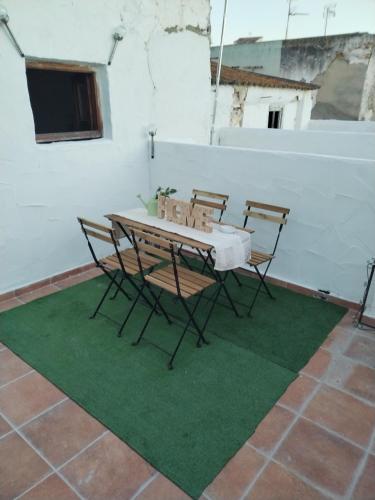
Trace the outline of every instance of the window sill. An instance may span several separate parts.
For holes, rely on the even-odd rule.
[[[39,144],[54,142],[73,141],[85,140],[102,138],[103,136],[102,132],[98,130],[93,131],[88,131],[70,132],[58,133],[40,134],[36,134],[36,142]]]

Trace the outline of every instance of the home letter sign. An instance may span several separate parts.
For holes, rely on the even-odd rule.
[[[196,205],[194,207],[192,203],[184,201],[160,196],[158,200],[158,218],[165,218],[169,221],[182,225],[194,228],[201,231],[208,232],[212,232],[213,229],[211,223],[212,219],[213,209],[208,207]]]

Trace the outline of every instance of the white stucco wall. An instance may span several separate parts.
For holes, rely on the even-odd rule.
[[[371,121],[361,121],[339,120],[316,120],[314,119],[309,122],[308,127],[309,130],[323,131],[342,132],[369,133],[375,133],[375,123]]]
[[[152,164],[151,177],[153,186],[168,184],[177,188],[179,197],[188,198],[193,188],[226,193],[230,194],[229,209],[225,219],[239,224],[243,222],[242,212],[247,198],[290,207],[289,221],[281,237],[278,255],[271,267],[272,276],[313,289],[329,290],[333,295],[358,302],[362,295],[366,263],[373,254],[375,246],[375,161],[371,160],[286,152],[215,146],[211,147],[162,142],[157,142],[156,159]],[[257,230],[253,237],[254,246],[261,249],[269,249],[277,228],[272,224],[254,220],[251,225]]]
[[[337,156],[338,154],[342,157],[375,159],[375,133],[335,132],[335,131],[301,130],[248,129],[244,128],[224,128],[217,131],[216,136],[216,142],[222,146],[229,146],[262,149],[276,151],[287,151]],[[354,122],[359,124],[362,122]]]
[[[231,116],[233,105],[233,94],[234,90],[232,86],[223,85],[219,87],[217,107],[216,116],[216,124],[215,128],[218,129],[222,127],[231,127]],[[216,88],[212,87],[211,102],[212,100],[212,108],[213,110],[215,95],[215,89]]]
[[[28,93],[25,71],[25,61],[18,54],[0,27],[0,182],[0,294],[89,262],[90,257],[76,220],[77,215],[100,219],[105,213],[137,205],[136,194],[142,192],[147,197],[149,190],[149,171],[148,130],[150,122],[156,124],[159,138],[180,138],[207,144],[209,132],[210,92],[209,40],[207,34],[209,19],[209,0],[138,0],[109,0],[105,2],[98,0],[2,0],[10,15],[10,25],[26,55],[33,58],[97,65],[100,74],[105,137],[100,140],[45,144],[35,144],[33,118]],[[106,66],[112,43],[112,32],[122,22],[127,34],[118,47],[112,66]]]
[[[375,123],[375,47],[373,47],[371,56],[368,64],[365,81],[364,83],[359,116],[359,120],[371,120]]]
[[[244,103],[242,121],[243,128],[268,128],[268,114],[270,109],[279,108],[283,110],[281,129],[303,129],[307,127],[311,116],[311,111],[315,101],[316,91],[306,91],[290,89],[276,88],[269,88],[252,86],[246,87],[237,87],[229,85],[220,85],[219,92],[216,125],[216,129],[233,126],[241,126],[232,119],[232,111],[237,102],[234,97],[236,89],[243,89],[245,98]],[[212,101],[214,98],[215,94],[213,86],[212,91]]]

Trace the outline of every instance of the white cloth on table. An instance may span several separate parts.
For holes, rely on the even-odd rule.
[[[153,216],[148,215],[146,210],[142,208],[138,208],[119,212],[112,214],[122,217],[163,230],[210,245],[214,247],[215,269],[219,271],[225,271],[235,269],[242,266],[247,262],[251,255],[251,235],[247,232],[236,229],[235,233],[228,234],[222,232],[218,229],[219,225],[213,223],[213,231],[208,233]]]

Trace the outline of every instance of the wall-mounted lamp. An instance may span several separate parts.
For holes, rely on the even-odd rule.
[[[2,25],[8,34],[12,41],[19,54],[21,57],[25,57],[25,56],[19,45],[12,32],[8,24],[9,20],[9,16],[6,8],[5,7],[0,5],[0,25]]]
[[[156,125],[152,124],[149,128],[149,135],[151,139],[151,159],[154,159],[155,155],[155,150],[154,139],[156,135],[157,131]]]
[[[123,40],[124,37],[126,33],[125,27],[121,25],[122,26],[117,27],[113,34],[113,46],[109,57],[108,64],[109,65],[111,65],[117,46],[119,41]]]

